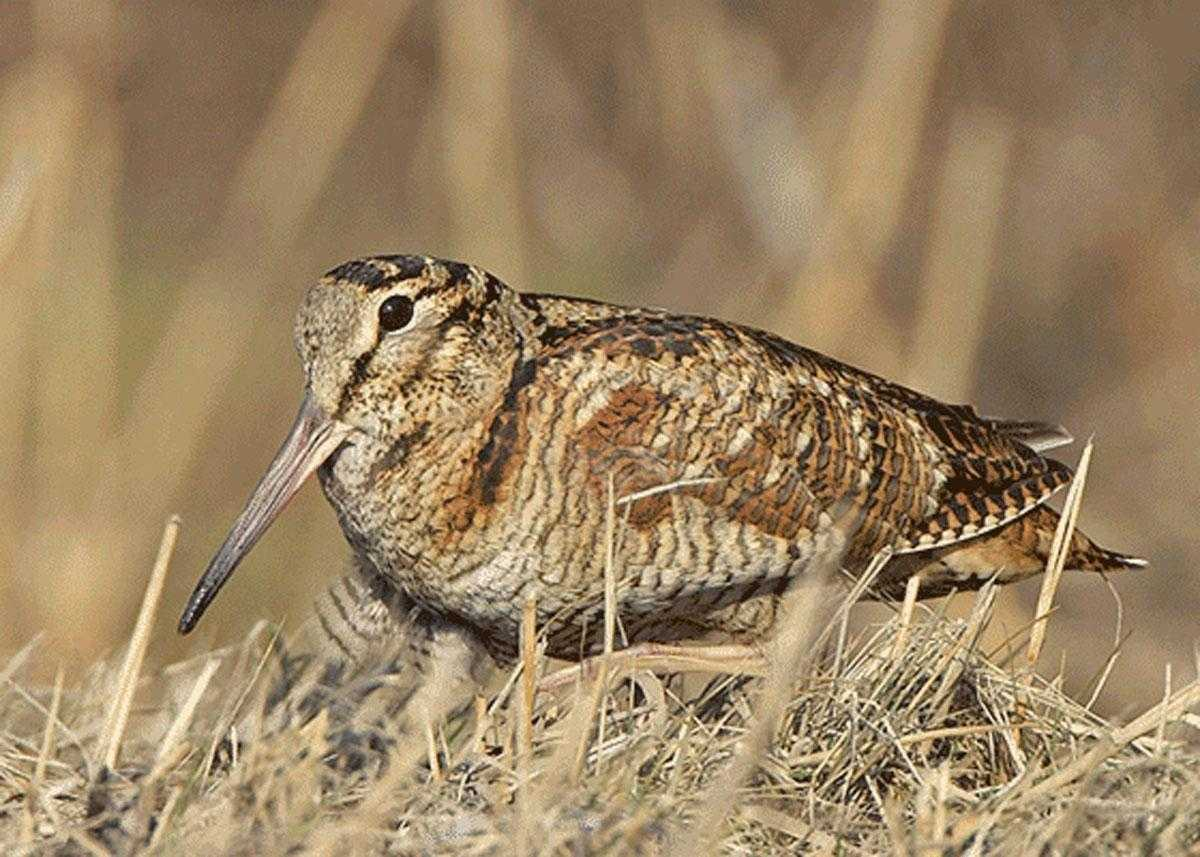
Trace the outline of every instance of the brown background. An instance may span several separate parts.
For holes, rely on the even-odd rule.
[[[45,663],[79,667],[126,639],[166,513],[178,510],[185,522],[152,652],[160,661],[239,634],[257,617],[299,619],[322,580],[342,569],[346,550],[320,493],[310,486],[259,546],[192,640],[177,640],[171,629],[185,595],[290,424],[302,383],[290,341],[292,314],[307,284],[338,261],[373,251],[420,252],[479,262],[518,287],[672,307],[759,325],[948,399],[974,402],[987,414],[1058,420],[1098,444],[1082,520],[1103,544],[1149,555],[1153,570],[1114,579],[1131,636],[1100,703],[1109,712],[1160,696],[1167,661],[1180,682],[1192,677],[1200,571],[1194,514],[1200,499],[1200,64],[1200,18],[1190,4],[917,2],[691,3],[171,2],[145,4],[46,1],[0,3],[0,652],[46,632]],[[1084,697],[1113,644],[1115,600],[1099,579],[1065,580],[1045,659],[1053,670],[1065,649],[1068,688]],[[1007,632],[1029,620],[1037,582],[1000,594]]]

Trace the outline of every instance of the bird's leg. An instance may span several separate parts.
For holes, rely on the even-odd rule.
[[[411,699],[406,702],[405,713],[413,724],[423,730],[427,744],[432,772],[438,777],[436,732],[445,719],[458,710],[472,703],[479,689],[484,686],[496,668],[495,663],[472,632],[463,626],[416,609],[411,614],[406,627],[408,668],[418,676]]]
[[[611,656],[602,655],[594,656],[544,677],[539,683],[539,690],[554,691],[592,680],[601,674],[607,656],[610,676],[642,670],[661,672],[700,672],[765,675],[767,667],[767,658],[758,647],[738,644],[697,646],[653,643],[646,642],[613,652]]]
[[[298,647],[305,653],[296,657],[284,656],[283,674],[270,696],[269,716],[275,728],[306,723],[323,710],[328,712],[330,749],[337,761],[357,769],[370,754],[381,755],[397,734],[425,740],[432,749],[437,745],[428,740],[443,719],[468,703],[495,664],[469,630],[424,611],[363,563],[358,573],[336,581],[316,600],[316,616],[303,628]],[[440,769],[431,748],[431,771]]]

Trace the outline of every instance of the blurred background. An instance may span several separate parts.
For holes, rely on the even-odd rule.
[[[240,636],[259,616],[299,623],[322,583],[345,568],[347,549],[320,491],[309,485],[251,556],[191,639],[173,634],[178,608],[292,422],[303,380],[290,341],[293,314],[307,285],[338,262],[372,252],[417,252],[477,262],[517,287],[661,306],[755,324],[951,401],[973,401],[984,414],[1056,420],[1097,445],[1081,521],[1101,544],[1150,557],[1153,569],[1114,578],[1129,638],[1098,704],[1115,715],[1161,696],[1167,662],[1180,685],[1194,674],[1200,600],[1200,403],[1200,18],[1190,4],[952,0],[860,2],[374,2],[370,0],[124,4],[102,0],[8,0],[0,12],[0,656],[45,632],[45,665],[78,669],[126,641],[168,512],[184,520],[150,657],[162,662]],[[1117,601],[1099,578],[1066,578],[1043,660],[1051,673],[1065,657],[1067,688],[1085,699],[1113,646]],[[999,640],[1029,621],[1039,585],[1035,580],[1003,592]]]

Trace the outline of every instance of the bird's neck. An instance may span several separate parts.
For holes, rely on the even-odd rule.
[[[495,501],[499,482],[508,472],[512,450],[515,390],[521,383],[520,368],[527,355],[515,349],[492,364],[496,379],[473,389],[451,383],[444,392],[429,390],[419,406],[383,436],[358,435],[318,471],[325,494],[334,507],[348,541],[392,577],[402,575],[404,562],[420,563],[419,557],[446,556],[449,547],[476,532],[481,518]]]

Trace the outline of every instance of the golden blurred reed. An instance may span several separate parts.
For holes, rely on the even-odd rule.
[[[1190,512],[1199,504],[1200,157],[1194,144],[1200,107],[1187,10],[1134,15],[1084,4],[1015,4],[1011,16],[968,2],[825,4],[624,3],[426,3],[160,4],[152,11],[105,1],[37,0],[0,9],[0,640],[7,651],[43,631],[52,652],[73,670],[125,640],[166,515],[179,511],[184,525],[151,660],[185,651],[169,630],[175,609],[289,422],[301,383],[286,339],[302,287],[336,262],[372,251],[426,252],[478,262],[519,287],[674,307],[753,323],[940,396],[1013,417],[1058,419],[1098,444],[1083,520],[1101,542],[1151,556],[1153,571],[1116,581],[1133,633],[1103,700],[1110,711],[1159,695],[1162,662],[1190,663],[1199,553]],[[297,619],[345,552],[331,515],[311,488],[258,550],[205,631],[231,639],[258,617]],[[1098,582],[1065,580],[1049,645],[1083,686],[1105,662],[1112,644],[1113,598]],[[1002,596],[1000,638],[1031,619],[1037,584]]]

